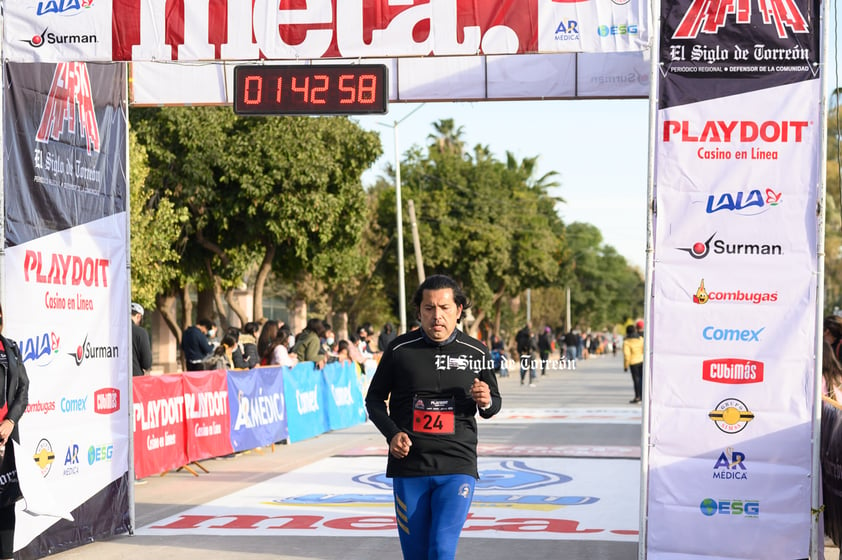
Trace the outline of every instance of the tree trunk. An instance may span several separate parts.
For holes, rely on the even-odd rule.
[[[348,312],[343,311],[333,313],[331,321],[334,332],[336,336],[336,340],[348,340]]]
[[[268,276],[271,271],[272,265],[276,251],[276,245],[267,245],[266,250],[255,280],[253,295],[253,313],[254,321],[261,323],[266,319],[263,315],[263,296],[265,283]]]
[[[225,291],[225,300],[229,307],[229,309],[235,313],[239,319],[240,325],[244,325],[248,322],[248,318],[244,309],[239,304],[238,300],[234,296],[234,290],[235,289],[231,288]]]
[[[197,320],[204,318],[209,319],[217,323],[214,319],[215,315],[215,296],[213,288],[209,289],[204,289],[197,292]]]
[[[182,372],[186,370],[186,365],[181,345],[181,340],[182,330],[179,326],[177,317],[170,311],[175,308],[174,301],[178,299],[177,292],[174,291],[169,294],[156,296],[156,307],[168,328],[176,340],[177,346],[176,359]]]
[[[220,333],[220,340],[228,328],[229,324],[225,303],[222,297],[222,292],[221,283],[218,277],[214,276],[213,298],[217,312],[219,329]]]
[[[180,296],[184,313],[182,320],[181,331],[194,324],[192,319],[193,311],[193,306],[191,296],[190,298],[189,286],[186,284],[182,287]]]

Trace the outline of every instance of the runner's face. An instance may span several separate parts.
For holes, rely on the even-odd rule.
[[[452,333],[462,312],[462,307],[454,302],[453,292],[451,288],[435,290],[424,290],[420,307],[420,318],[422,327],[429,338],[437,342],[445,341]]]

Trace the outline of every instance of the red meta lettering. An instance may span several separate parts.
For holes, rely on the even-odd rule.
[[[86,64],[79,62],[64,62],[57,65],[36,136],[36,141],[46,143],[51,139],[58,140],[65,127],[70,134],[76,134],[76,111],[78,108],[79,133],[85,139],[88,153],[100,151],[100,136],[93,103],[89,76]]]
[[[735,15],[735,24],[744,25],[750,24],[752,9],[751,4],[752,0],[693,0],[673,35],[673,39],[695,39],[700,32],[708,34],[716,34],[726,23],[726,18],[730,15]],[[779,38],[787,38],[786,28],[791,29],[793,33],[808,33],[808,28],[806,20],[793,0],[757,0],[764,24],[774,24]]]
[[[207,19],[185,17],[185,2],[173,2],[153,8],[150,18],[141,18],[138,10],[115,10],[113,17],[114,38],[112,52],[112,60],[163,58],[250,60],[261,58],[287,58],[291,49],[301,58],[350,58],[380,56],[385,52],[407,55],[452,55],[481,53],[486,33],[498,33],[505,28],[517,39],[516,52],[536,52],[538,48],[538,23],[540,14],[550,14],[552,5],[586,0],[547,0],[511,3],[502,9],[498,2],[478,2],[474,0],[453,0],[433,9],[431,3],[397,2],[382,0],[345,0],[339,8],[338,0],[310,0],[306,2],[273,2],[269,0],[246,2],[211,2],[207,9]],[[275,25],[261,26],[264,18],[271,18]],[[167,35],[162,38],[158,36],[159,30]]]

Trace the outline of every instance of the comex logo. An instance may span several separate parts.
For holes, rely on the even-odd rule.
[[[707,498],[700,503],[700,509],[702,514],[709,517],[716,515],[720,515],[741,516],[749,518],[757,518],[759,515],[759,501],[753,500],[719,500]]]

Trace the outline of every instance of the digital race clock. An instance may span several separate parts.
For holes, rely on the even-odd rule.
[[[297,65],[275,66],[241,65],[234,68],[234,113],[241,115],[330,114],[347,114],[386,113],[388,102],[388,71],[386,65]]]

